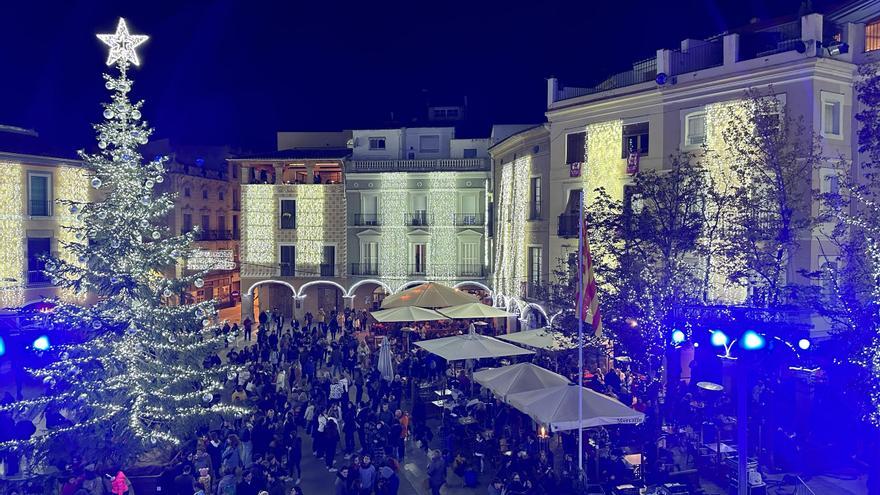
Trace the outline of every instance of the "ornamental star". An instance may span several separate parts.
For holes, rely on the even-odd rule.
[[[130,35],[124,18],[119,18],[118,24],[115,34],[98,34],[97,37],[104,43],[110,47],[108,58],[106,63],[109,67],[115,63],[121,65],[126,65],[130,62],[136,66],[140,64],[135,48],[145,42],[150,37],[145,35]]]

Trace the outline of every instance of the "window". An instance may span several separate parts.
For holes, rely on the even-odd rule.
[[[192,215],[187,213],[183,213],[183,219],[181,233],[186,233],[192,231]]]
[[[840,175],[836,169],[828,167],[823,167],[819,169],[819,176],[820,184],[819,191],[823,198],[827,195],[835,196],[840,194],[840,189],[839,185]],[[829,213],[826,201],[820,200],[820,214],[824,215]]]
[[[280,276],[295,276],[295,245],[280,245]]]
[[[335,246],[331,245],[324,245],[322,252],[321,276],[330,277],[335,276],[335,264],[336,260],[335,251]]]
[[[459,110],[455,108],[451,108],[446,110],[446,117],[452,119],[458,118],[459,116]]]
[[[296,229],[296,201],[291,199],[282,199],[280,203],[280,208],[281,212],[280,217],[280,229]]]
[[[460,268],[460,276],[467,277],[482,277],[479,253],[479,244],[476,242],[462,242],[460,245],[460,250],[459,257],[461,265]]]
[[[184,197],[191,197],[191,191],[189,187],[185,187],[184,190]]]
[[[51,251],[51,238],[27,238],[27,279],[29,284],[44,284],[49,282],[49,278],[43,271],[45,268],[46,257],[50,255]]]
[[[411,265],[410,274],[426,274],[427,256],[427,245],[424,243],[413,243],[411,250]]]
[[[542,247],[528,247],[528,281],[530,286],[529,289],[530,295],[533,290],[541,285],[542,281],[541,273],[542,255]]]
[[[839,264],[837,257],[820,256],[818,261],[819,263],[821,274],[820,282],[823,294],[828,295],[834,294],[836,285],[835,274],[838,274]]]
[[[202,192],[202,198],[206,200],[208,199],[208,191],[207,189],[203,189]]]
[[[868,52],[880,49],[880,17],[866,24],[865,29],[865,51]]]
[[[233,239],[238,239],[239,237],[239,219],[237,215],[233,215],[232,220],[232,231]]]
[[[232,199],[233,205],[233,210],[240,210],[240,205],[239,192],[238,190],[234,190]]]
[[[218,193],[218,199],[222,201],[223,200],[225,200],[225,192],[222,190],[221,189]]]
[[[202,215],[201,218],[201,231],[203,234],[208,232],[210,229],[210,216],[208,215]]]
[[[463,158],[476,158],[477,156],[477,149],[473,148],[466,148],[464,149],[463,150]]]
[[[582,132],[572,133],[566,136],[566,164],[581,163],[585,160],[585,147],[586,131]]]
[[[232,177],[234,178],[238,178],[239,176],[239,167],[237,164],[233,164],[231,168],[232,168]]]
[[[386,150],[386,141],[384,137],[369,137],[369,150]]]
[[[51,193],[51,174],[32,173],[28,173],[29,189],[28,188],[29,200],[29,215],[34,216],[51,216],[51,204],[52,200]]]
[[[689,114],[685,116],[685,136],[684,149],[702,146],[706,141],[707,136],[706,127],[706,113],[701,111]]]
[[[422,153],[439,153],[440,149],[440,135],[423,135],[419,137],[419,151]]]
[[[822,136],[830,138],[842,139],[842,119],[843,95],[825,92],[821,92],[822,126]]]
[[[378,262],[379,258],[378,249],[378,242],[363,242],[361,245],[361,260],[362,266],[361,275],[373,275],[378,274]]]
[[[225,215],[219,215],[217,218],[217,229],[221,231],[225,231],[226,229],[226,219]]]
[[[428,225],[427,202],[427,195],[423,193],[417,193],[412,196],[412,212],[410,225],[419,226],[423,226]]]
[[[529,220],[537,220],[541,219],[541,205],[542,201],[541,182],[541,177],[531,177],[530,192],[530,207]]]
[[[649,151],[649,123],[640,123],[625,125],[623,127],[623,142],[622,157],[627,158],[630,153],[638,153],[641,155],[647,155]]]

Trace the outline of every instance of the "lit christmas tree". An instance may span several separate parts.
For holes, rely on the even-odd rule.
[[[40,411],[50,416],[61,412],[67,420],[29,439],[0,443],[0,450],[12,450],[26,455],[32,464],[77,455],[89,462],[100,460],[126,463],[150,449],[176,445],[189,438],[197,427],[221,416],[230,417],[248,412],[243,408],[220,403],[217,395],[238,370],[232,366],[216,366],[205,370],[203,359],[217,351],[230,336],[215,336],[216,309],[211,301],[196,304],[170,305],[192,285],[202,287],[201,272],[175,279],[164,276],[190,255],[193,233],[176,236],[164,225],[173,206],[171,195],[154,193],[155,185],[164,181],[165,158],[144,162],[137,148],[146,143],[152,131],[141,117],[142,102],[130,103],[128,95],[132,87],[127,70],[140,63],[134,49],[148,38],[129,34],[124,20],[120,18],[116,33],[97,37],[111,48],[107,64],[116,68],[116,75],[103,75],[112,100],[104,105],[104,121],[95,126],[100,152],[92,155],[81,151],[85,171],[99,200],[86,203],[62,202],[76,218],[75,225],[65,225],[77,240],[61,245],[68,255],[46,261],[46,274],[74,301],[91,301],[93,305],[60,301],[45,323],[59,332],[86,331],[89,341],[51,349],[59,358],[44,368],[28,370],[49,386],[45,396],[1,406],[0,411],[11,411],[22,418],[32,418]]]

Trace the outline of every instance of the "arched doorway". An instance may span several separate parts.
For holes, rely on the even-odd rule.
[[[383,299],[392,293],[392,289],[386,283],[376,280],[364,280],[356,283],[349,290],[348,295],[352,297],[352,308],[359,310],[375,310],[379,308]]]
[[[460,282],[454,285],[454,287],[464,292],[466,292],[478,298],[483,303],[491,306],[494,305],[493,293],[487,285],[474,281],[466,281],[464,282]]]
[[[336,282],[325,280],[310,281],[300,287],[298,295],[300,298],[300,303],[299,314],[303,315],[307,312],[311,312],[314,316],[322,307],[327,314],[334,310],[342,311],[344,308],[344,301],[343,297],[346,293],[343,287]]]
[[[252,321],[259,321],[259,313],[268,310],[277,310],[288,319],[292,317],[294,306],[294,298],[295,292],[293,286],[286,282],[277,280],[266,280],[255,283],[249,290],[249,294],[253,297],[252,311],[248,312],[247,308],[243,308],[243,313],[245,317],[250,317]],[[242,304],[248,303],[243,299]]]
[[[540,305],[533,303],[527,303],[523,311],[522,317],[525,321],[523,327],[524,330],[542,328],[547,327],[549,322],[546,312]]]

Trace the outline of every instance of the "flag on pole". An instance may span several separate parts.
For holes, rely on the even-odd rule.
[[[602,332],[602,322],[597,292],[597,286],[594,275],[593,264],[587,234],[587,226],[586,215],[582,215],[583,218],[580,231],[582,252],[580,254],[579,258],[581,274],[581,287],[579,287],[579,294],[582,298],[580,302],[581,320],[591,325],[595,336],[601,336]]]

